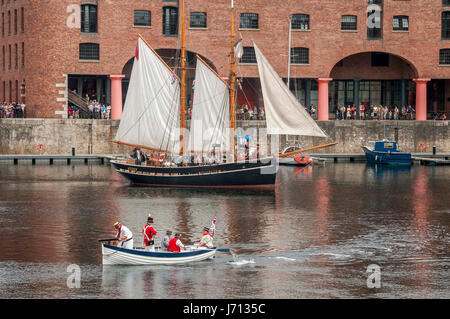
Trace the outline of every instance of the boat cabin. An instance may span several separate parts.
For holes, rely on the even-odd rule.
[[[397,143],[394,141],[372,141],[368,143],[368,148],[374,151],[381,152],[399,152],[397,148]]]

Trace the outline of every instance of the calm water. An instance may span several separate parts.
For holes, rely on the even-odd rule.
[[[0,298],[397,298],[450,298],[450,242],[449,237],[450,215],[450,167],[384,168],[351,163],[302,168],[280,167],[276,190],[272,192],[139,188],[131,186],[109,166],[94,165],[52,166],[0,165]],[[219,247],[231,247],[234,253],[217,253],[215,260],[180,266],[101,266],[101,249],[96,239],[114,236],[113,223],[119,219],[134,232],[135,244],[140,244],[142,237],[140,232],[149,213],[154,217],[158,243],[167,228],[181,232],[184,242],[200,237],[202,226],[209,226],[212,216],[217,215],[217,230],[215,244]],[[367,288],[367,267],[372,264],[381,266],[381,288]],[[67,266],[77,264],[81,269],[81,288],[67,288]]]

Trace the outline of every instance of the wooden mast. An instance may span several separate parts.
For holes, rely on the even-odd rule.
[[[231,145],[231,151],[233,155],[233,161],[237,160],[237,156],[235,148],[235,93],[236,89],[235,82],[236,84],[235,63],[235,54],[234,49],[235,42],[234,44],[235,39],[234,20],[234,0],[231,0],[231,40],[230,63],[230,111]]]
[[[181,59],[180,63],[181,77],[181,84],[180,107],[180,155],[183,155],[185,143],[184,139],[185,135],[185,118],[186,96],[186,60],[185,37],[185,4],[184,0],[180,0],[181,18]]]

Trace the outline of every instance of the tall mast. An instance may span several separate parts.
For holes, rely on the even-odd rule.
[[[289,19],[289,34],[288,51],[288,68],[287,83],[288,89],[290,86],[290,77],[291,59],[291,43],[292,25],[292,14]]]
[[[186,96],[186,60],[185,37],[185,4],[184,0],[180,0],[181,18],[181,61],[180,65],[181,73],[181,85],[180,108],[180,155],[183,155],[185,140],[184,142],[185,132],[185,118]]]
[[[231,151],[233,155],[233,160],[236,161],[235,142],[235,90],[236,92],[235,84],[236,80],[235,67],[235,58],[234,45],[235,39],[234,41],[235,36],[234,23],[234,0],[231,0],[231,41],[230,64],[230,117],[231,139]]]

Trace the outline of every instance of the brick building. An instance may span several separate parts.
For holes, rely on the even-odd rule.
[[[236,68],[242,89],[238,95],[238,103],[258,107],[263,105],[252,43],[253,39],[281,76],[289,79],[290,88],[304,105],[318,105],[320,120],[328,119],[338,105],[357,104],[416,105],[418,119],[430,118],[431,113],[450,112],[450,0],[274,0],[270,1],[250,0],[235,0],[235,24],[237,37],[243,39],[244,55]],[[67,118],[68,93],[74,91],[80,95],[110,103],[112,97],[113,109],[120,108],[125,96],[138,36],[142,35],[170,65],[175,65],[179,55],[179,1],[168,0],[1,0],[0,71],[0,101],[17,101],[27,103],[27,117]],[[188,64],[193,69],[196,54],[202,55],[222,77],[228,77],[230,41],[230,0],[186,0],[186,13]],[[193,70],[189,70],[188,83],[192,83]]]

